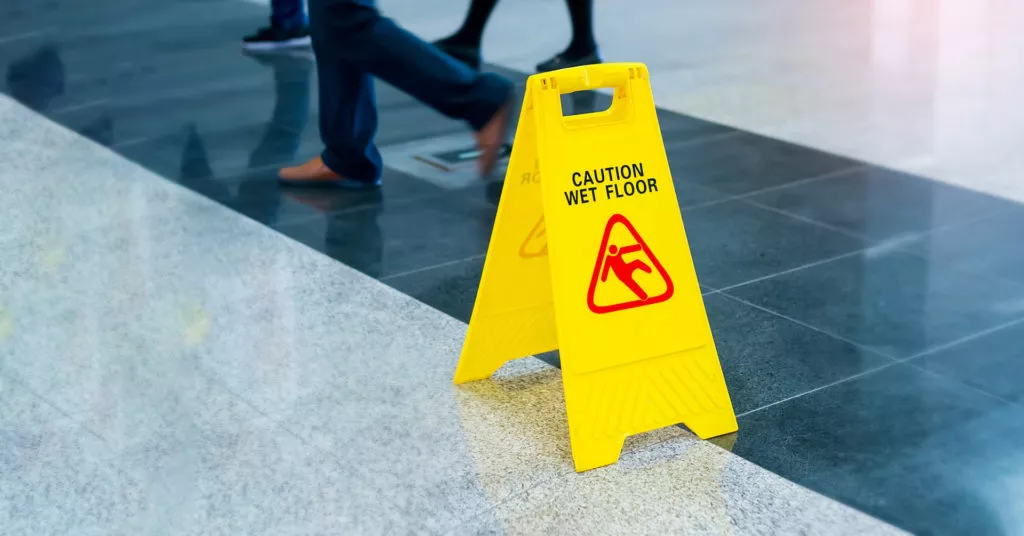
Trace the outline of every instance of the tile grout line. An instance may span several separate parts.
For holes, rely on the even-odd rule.
[[[877,248],[893,247],[896,251],[927,262],[928,257],[913,250],[902,248],[899,242],[912,242],[938,233],[963,227],[995,218],[1012,212],[1020,207],[1005,208],[990,214],[978,215],[956,222],[952,222],[922,231],[912,231],[900,236],[884,241],[865,235],[848,231],[811,218],[804,217],[779,208],[769,206],[753,200],[751,197],[767,192],[799,185],[809,182],[814,182],[818,178],[812,178],[743,195],[697,205],[689,208],[697,208],[717,204],[725,201],[736,200],[786,217],[867,242],[872,245],[860,251],[864,252]],[[982,271],[959,268],[947,268],[947,269],[967,275],[989,279],[1000,283],[1015,286],[1022,286],[1019,282]],[[857,168],[851,168],[842,172],[872,167],[877,167],[865,164]],[[788,273],[789,269],[776,275]],[[736,288],[732,286],[721,290]]]
[[[693,138],[685,139],[674,143],[670,142],[666,143],[663,140],[663,147],[666,152],[672,150],[685,148],[706,143],[711,143],[736,137],[747,133],[738,129],[733,129],[730,131],[714,134],[701,135]]]
[[[818,387],[756,408],[736,415],[737,419],[741,418],[771,407],[778,405],[839,385],[886,369],[894,366],[900,364],[897,360],[876,367]]]
[[[780,271],[739,283],[732,284],[718,289],[713,289],[715,293],[724,293],[738,288],[802,270],[811,268],[846,258],[862,254],[872,249],[872,247],[859,249],[845,253],[811,262],[806,264]]]
[[[835,226],[783,210],[760,203],[749,198],[742,198],[737,201],[762,209],[787,218],[794,220],[816,227],[844,235],[848,237],[869,242],[874,241],[866,236],[860,235]]]
[[[807,223],[815,225],[856,238],[872,242],[880,240],[863,234],[853,232],[810,218],[782,209],[764,204],[748,198],[756,194],[749,196],[744,196],[737,199],[755,206]],[[912,239],[917,239],[937,233],[950,230],[980,222],[1007,214],[1020,207],[1015,207],[999,210],[994,213],[975,216],[952,222],[922,231],[910,231],[904,234]]]
[[[78,111],[101,106],[110,102],[110,99],[96,99],[98,100],[89,101],[68,106],[49,111],[48,114],[51,118],[76,112]]]
[[[897,365],[904,365],[909,366],[923,373],[927,373],[962,386],[997,400],[1014,405],[1022,405],[957,380],[953,378],[924,369],[909,362],[911,361],[957,345],[966,343],[989,334],[1017,325],[1024,323],[1024,318],[1020,318],[928,350],[918,353],[906,358],[896,358],[834,334],[734,296],[723,291],[722,295],[735,301],[792,322],[822,334],[842,341],[852,345],[857,348],[891,360],[891,362],[882,365],[783,399],[779,400],[739,414],[735,417],[740,418],[751,414],[837,385],[842,384]]]
[[[1009,400],[990,392],[961,381],[954,377],[924,368],[913,362],[953,347],[965,344],[983,337],[1024,323],[1024,317],[975,333],[924,351],[903,359],[898,362],[921,372],[956,384],[999,401],[1016,406],[1024,406],[1024,403]]]
[[[934,233],[956,228],[962,225],[968,225],[1007,213],[1013,209],[1007,209],[991,216],[977,217],[960,222],[950,224],[925,231],[912,232],[883,241],[841,229],[816,220],[797,215],[784,210],[768,206],[749,199],[740,199],[738,201],[802,222],[867,242],[869,246],[855,253],[862,253],[877,249],[886,249],[924,261],[929,261],[928,256],[904,247],[905,244],[920,240]],[[985,279],[1011,286],[1022,286],[1019,282],[986,272],[958,267],[944,267],[944,269],[957,273]],[[787,270],[774,275],[781,275],[794,270]],[[768,276],[751,282],[759,281],[775,276]],[[817,262],[806,266],[811,268]],[[847,255],[842,255],[835,258],[841,258]]]
[[[1011,279],[1006,278],[1000,275],[972,268],[959,266],[944,266],[943,268],[952,272],[979,278],[983,278],[1009,286],[1019,287],[1024,286],[1024,283]],[[926,238],[935,233],[955,229],[961,226],[969,225],[987,220],[1007,213],[1014,209],[1008,209],[1005,211],[1001,211],[994,215],[975,218],[954,224],[951,224],[913,235],[912,240],[921,240]],[[924,253],[919,253],[912,249],[901,249],[898,250],[905,254],[926,262],[930,261],[929,256]]]
[[[436,269],[454,265],[468,261],[484,258],[486,257],[486,253],[481,253],[459,259],[452,260],[441,263],[393,274],[379,278],[378,280],[385,283],[390,280],[411,275]]]
[[[852,166],[789,182],[782,184],[754,190],[740,194],[729,195],[723,198],[693,205],[682,210],[692,210],[720,204],[732,201],[737,201],[762,194],[824,180],[847,174],[857,172],[870,166],[862,163],[858,163]],[[712,186],[706,186],[697,183],[687,182],[683,178],[684,184],[700,186],[703,188],[718,191]]]
[[[870,348],[862,344],[793,318],[781,313],[757,304],[748,301],[726,292],[721,292],[721,295],[740,303],[754,308],[812,330],[816,332],[841,341],[851,345],[859,349],[888,359],[896,363],[901,362],[901,359],[875,349]]]
[[[911,356],[898,360],[905,363],[919,358],[926,357],[932,354],[967,343],[980,338],[1003,330],[1024,323],[1024,317],[1020,317],[1015,320],[998,325],[960,338],[917,353]]]
[[[821,334],[841,341],[851,345],[856,348],[890,360],[890,362],[882,365],[836,381],[786,398],[745,412],[736,416],[738,418],[789,401],[805,396],[822,390],[902,363],[901,360],[848,339],[787,316],[783,314],[747,301],[722,291],[721,295],[738,302],[791,322]]]
[[[923,368],[912,363],[902,362],[903,365],[910,367],[919,372],[947,382],[951,383],[1000,402],[1014,406],[1024,407],[1024,403],[1021,403],[1006,399],[1000,396],[943,374]]]

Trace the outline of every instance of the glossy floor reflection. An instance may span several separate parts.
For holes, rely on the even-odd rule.
[[[557,416],[513,405],[504,390],[530,397],[530,408],[558,406],[558,376],[534,360],[503,380],[459,392],[448,387],[463,325],[364,280],[341,263],[465,322],[469,318],[502,184],[500,179],[470,183],[429,181],[405,169],[387,169],[380,192],[354,192],[282,189],[275,180],[276,168],[318,153],[316,71],[308,54],[251,59],[239,53],[237,38],[263,21],[264,9],[234,0],[197,3],[105,0],[86,10],[70,2],[2,7],[0,46],[7,96],[216,204],[156,181],[132,165],[5,108],[0,133],[7,167],[0,244],[16,262],[0,266],[0,457],[3,506],[0,523],[26,534],[81,532],[303,533],[316,530],[511,532],[592,531],[594,520],[574,514],[597,506],[637,513],[621,519],[623,531],[757,530],[759,519],[783,533],[840,522],[852,534],[878,526],[672,430],[657,447],[628,452],[620,467],[578,480],[567,471]],[[1024,254],[1016,241],[1024,210],[1018,203],[662,110],[659,118],[707,307],[741,427],[734,452],[805,487],[916,533],[1019,533],[1024,513],[1017,444],[1024,435],[1020,383],[1024,318]],[[380,83],[382,147],[462,134],[463,127]],[[608,98],[594,95],[565,102],[574,111],[600,108]],[[493,418],[530,433],[496,441]],[[694,510],[691,502],[717,484],[708,509]],[[253,221],[224,217],[223,206]],[[763,484],[752,499],[744,482]],[[522,83],[526,75],[493,66]],[[390,449],[404,457],[375,457]]]
[[[571,462],[559,371],[534,358],[516,361],[491,380],[459,389],[450,382],[466,325],[200,195],[166,181],[0,96],[0,156],[11,166],[0,171],[2,213],[21,217],[10,220],[0,245],[0,367],[0,523],[4,534],[469,534],[559,532],[657,533],[666,530],[749,533],[812,530],[843,534],[899,534],[895,528],[799,486],[674,427],[633,439],[616,467],[577,476]],[[333,218],[327,198],[300,202]],[[388,212],[379,207],[338,213]],[[376,251],[403,250],[396,243]],[[378,235],[367,234],[368,249]]]

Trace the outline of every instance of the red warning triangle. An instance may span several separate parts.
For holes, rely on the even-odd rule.
[[[547,255],[548,245],[547,247],[546,228],[543,215],[530,232],[522,244],[519,250],[519,256],[523,258],[530,258],[539,257]]]
[[[674,288],[671,278],[629,220],[621,214],[615,214],[607,222],[599,250],[595,267],[588,291],[588,306],[593,313],[602,314],[664,302],[673,296]],[[605,284],[616,279],[629,290],[629,294],[632,298],[612,303],[598,304],[594,298],[599,284]],[[655,295],[650,295],[650,290],[636,280],[637,272],[652,274],[657,273],[664,282],[664,290]],[[632,237],[634,243],[609,243],[612,231],[617,224],[622,226]],[[646,260],[636,253],[642,252]]]

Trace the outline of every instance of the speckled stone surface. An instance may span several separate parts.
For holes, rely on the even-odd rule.
[[[510,364],[493,379],[458,388],[451,384],[465,325],[270,230],[177,187],[0,97],[0,185],[5,191],[0,207],[8,217],[0,237],[0,464],[0,525],[4,534],[177,534],[630,533],[700,532],[750,534],[888,533],[891,527],[791,483],[674,427],[629,440],[620,464],[580,475],[572,470],[559,371],[531,357]]]

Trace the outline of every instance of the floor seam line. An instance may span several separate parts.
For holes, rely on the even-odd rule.
[[[830,388],[892,367],[898,365],[903,364],[898,361],[893,361],[870,369],[818,387],[762,406],[736,415],[737,420],[738,419],[766,409]]]
[[[687,207],[687,210],[692,210],[734,201],[739,201],[751,197],[778,190],[784,189],[818,181],[825,180],[871,167],[871,165],[863,163],[858,163],[855,165],[847,167],[821,174],[792,181],[782,184],[755,190],[739,194],[728,195],[723,198],[694,205]],[[708,186],[698,183],[686,181],[685,179],[680,179],[686,184],[698,186],[715,191],[719,191],[712,186]]]
[[[681,149],[696,145],[707,143],[711,143],[745,134],[744,131],[730,127],[726,127],[732,131],[723,132],[715,134],[710,134],[702,135],[691,138],[681,140],[677,142],[663,142],[663,146],[666,152],[677,149]]]
[[[781,209],[760,203],[748,197],[739,199],[739,201],[748,205],[762,209],[793,220],[826,230],[841,234],[847,237],[868,242],[873,242],[873,240],[865,236],[822,222]]]
[[[440,268],[454,265],[468,261],[484,258],[486,257],[486,253],[482,253],[469,256],[464,258],[452,260],[437,264],[397,273],[379,278],[380,281],[383,282]]]
[[[1024,404],[1009,400],[990,392],[961,381],[955,378],[930,370],[921,367],[915,364],[903,361],[902,364],[912,368],[924,374],[935,377],[947,382],[953,383],[964,388],[1000,402],[1014,406],[1024,407]]]
[[[900,360],[902,362],[907,363],[914,360],[932,355],[942,351],[962,345],[986,336],[1024,323],[1024,317],[1018,317],[1017,319],[980,331],[923,351],[908,357]]]
[[[715,292],[719,292],[724,293],[741,287],[771,279],[780,276],[815,267],[835,261],[865,253],[871,249],[871,247],[856,250],[830,257],[795,267],[742,282],[715,289]]]
[[[895,357],[852,340],[817,327],[766,307],[751,302],[724,291],[720,294],[735,301],[762,311],[809,329],[821,334],[846,343],[851,345],[859,349],[888,359],[896,363],[901,362],[900,358]]]

